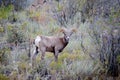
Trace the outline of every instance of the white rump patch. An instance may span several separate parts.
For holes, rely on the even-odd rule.
[[[38,46],[39,46],[39,42],[41,41],[41,37],[39,36],[37,36],[35,40],[35,45]]]

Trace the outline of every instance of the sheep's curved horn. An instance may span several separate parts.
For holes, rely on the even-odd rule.
[[[65,28],[61,28],[60,31],[61,32],[65,32],[67,30]]]
[[[71,32],[77,32],[77,29],[75,28],[70,29],[73,31]]]

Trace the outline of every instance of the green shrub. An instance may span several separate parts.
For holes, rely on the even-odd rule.
[[[8,18],[8,17],[10,13],[13,9],[13,5],[11,5],[7,6],[6,7],[4,6],[0,7],[0,19],[4,19]]]
[[[7,53],[9,52],[9,49],[5,47],[1,49],[0,50],[0,61],[1,63],[5,63],[8,62],[8,57]]]
[[[51,69],[56,70],[57,70],[57,71],[62,69],[62,62],[60,61],[56,62],[54,61],[53,60],[50,64]]]
[[[12,43],[13,42],[17,42],[21,43],[25,41],[25,35],[23,31],[18,28],[14,27],[11,27],[9,26],[7,27],[11,29],[8,31],[8,35],[7,42]]]
[[[4,28],[2,27],[0,27],[0,32],[4,32]]]
[[[9,80],[7,76],[5,76],[2,74],[0,74],[0,80]]]
[[[120,55],[118,55],[117,58],[118,63],[120,64]]]

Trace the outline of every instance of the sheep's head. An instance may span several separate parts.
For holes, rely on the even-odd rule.
[[[67,42],[69,42],[70,36],[74,33],[72,32],[76,32],[76,29],[75,28],[69,29],[63,28],[59,31],[62,32],[64,35],[64,37]]]

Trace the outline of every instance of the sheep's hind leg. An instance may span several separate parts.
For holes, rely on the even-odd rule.
[[[33,66],[36,64],[36,55],[39,53],[38,48],[36,45],[34,52],[33,51],[33,56],[31,58],[31,62]]]
[[[33,60],[39,52],[38,49],[37,45],[35,51],[34,49],[33,58],[32,56]]]
[[[58,62],[58,52],[59,54],[58,50],[55,50],[54,54],[55,60],[55,62]]]
[[[41,55],[41,60],[44,60],[45,52],[46,52],[46,48],[44,47],[43,46],[40,50],[42,54]]]

